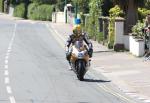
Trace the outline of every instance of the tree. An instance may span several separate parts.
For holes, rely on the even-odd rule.
[[[65,2],[64,0],[57,0],[57,2],[56,6],[58,10],[63,11],[64,10]]]
[[[138,19],[138,8],[139,4],[141,7],[144,3],[144,1],[142,0],[113,0],[115,4],[121,5],[120,6],[123,10],[125,14],[125,20],[126,18],[125,27],[125,32],[126,34],[132,31],[131,30],[131,29],[133,25],[135,25]]]
[[[109,12],[110,8],[114,7],[113,6],[113,2],[110,0],[103,0],[102,3],[102,7],[101,5],[102,11],[102,15],[105,16],[109,16]]]
[[[94,37],[95,41],[99,33],[99,25],[98,27],[99,24],[98,19],[101,14],[101,5],[102,1],[100,0],[90,0],[90,4],[89,5],[90,9],[89,16],[88,25],[89,23],[88,28],[89,36],[93,38]]]
[[[56,4],[57,2],[57,0],[29,0],[32,2],[40,4]]]
[[[90,0],[72,0],[74,6],[76,3],[77,3],[79,11],[80,12],[84,13],[88,13],[89,11],[89,4]]]

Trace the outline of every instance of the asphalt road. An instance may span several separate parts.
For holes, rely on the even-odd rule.
[[[19,20],[14,20],[0,16],[0,103],[138,103],[132,100],[127,96],[122,93],[108,80],[96,72],[91,70],[85,77],[85,81],[82,82],[78,80],[73,72],[68,70],[68,64],[65,58],[64,51],[62,47],[57,40],[53,37],[54,33],[51,27],[48,28],[44,22],[38,22]]]

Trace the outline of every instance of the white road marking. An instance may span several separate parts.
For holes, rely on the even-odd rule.
[[[10,47],[9,45],[8,50],[11,50],[11,46]]]
[[[6,86],[6,89],[8,94],[12,94],[12,90],[10,86]]]
[[[7,69],[8,69],[8,65],[5,65],[4,68]]]
[[[5,84],[9,84],[10,82],[10,81],[9,77],[5,77]]]
[[[5,70],[4,73],[5,76],[8,76],[9,75],[9,71],[7,70]]]
[[[64,41],[66,41],[64,40],[66,39],[61,36],[60,35],[55,28],[51,25],[52,28],[57,35]],[[48,23],[47,25],[49,26]]]
[[[11,103],[16,103],[16,101],[14,97],[12,96],[9,97]]]
[[[5,60],[5,64],[8,64],[8,60]]]
[[[11,54],[7,52],[6,55],[7,56],[9,56]]]
[[[111,89],[104,85],[99,84],[97,83],[98,86],[105,91],[115,96],[120,98],[122,100],[129,103],[135,103],[135,102],[120,94],[116,92],[111,90]]]
[[[65,49],[65,44],[64,46],[65,42],[65,39],[61,37],[59,33],[57,32],[56,31],[56,30],[52,28],[54,30],[51,30],[48,24],[46,26],[50,32],[55,32],[55,34],[52,33],[53,36],[63,49]]]
[[[9,56],[5,56],[5,60],[9,58]]]
[[[15,35],[17,24],[15,24],[14,31],[13,30],[13,35],[9,44],[6,54],[5,59],[5,63],[4,68],[7,70],[4,70],[4,74],[5,78],[4,77],[4,82],[6,86],[6,89],[7,93],[12,95],[12,89],[10,85],[9,86],[10,82],[9,74],[8,67],[8,61],[10,54],[12,50],[13,40],[14,42]],[[10,102],[11,103],[16,103],[14,96],[10,96],[9,98]]]
[[[11,52],[11,49],[9,49],[8,48],[7,53]]]

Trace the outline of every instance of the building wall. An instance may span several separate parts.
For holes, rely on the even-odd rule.
[[[64,12],[55,12],[53,13],[52,14],[52,22],[63,23],[65,23],[65,19]]]

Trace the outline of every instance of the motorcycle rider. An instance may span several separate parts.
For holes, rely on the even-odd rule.
[[[81,27],[80,23],[81,25],[81,20],[79,19],[75,19],[75,26],[73,28],[73,34],[69,35],[69,36],[66,42],[66,58],[68,61],[70,65],[71,52],[73,51],[69,50],[69,48],[72,43],[73,46],[75,42],[78,41],[85,41],[85,42],[88,46],[88,54],[91,59],[93,52],[93,46],[86,33],[82,31]]]

